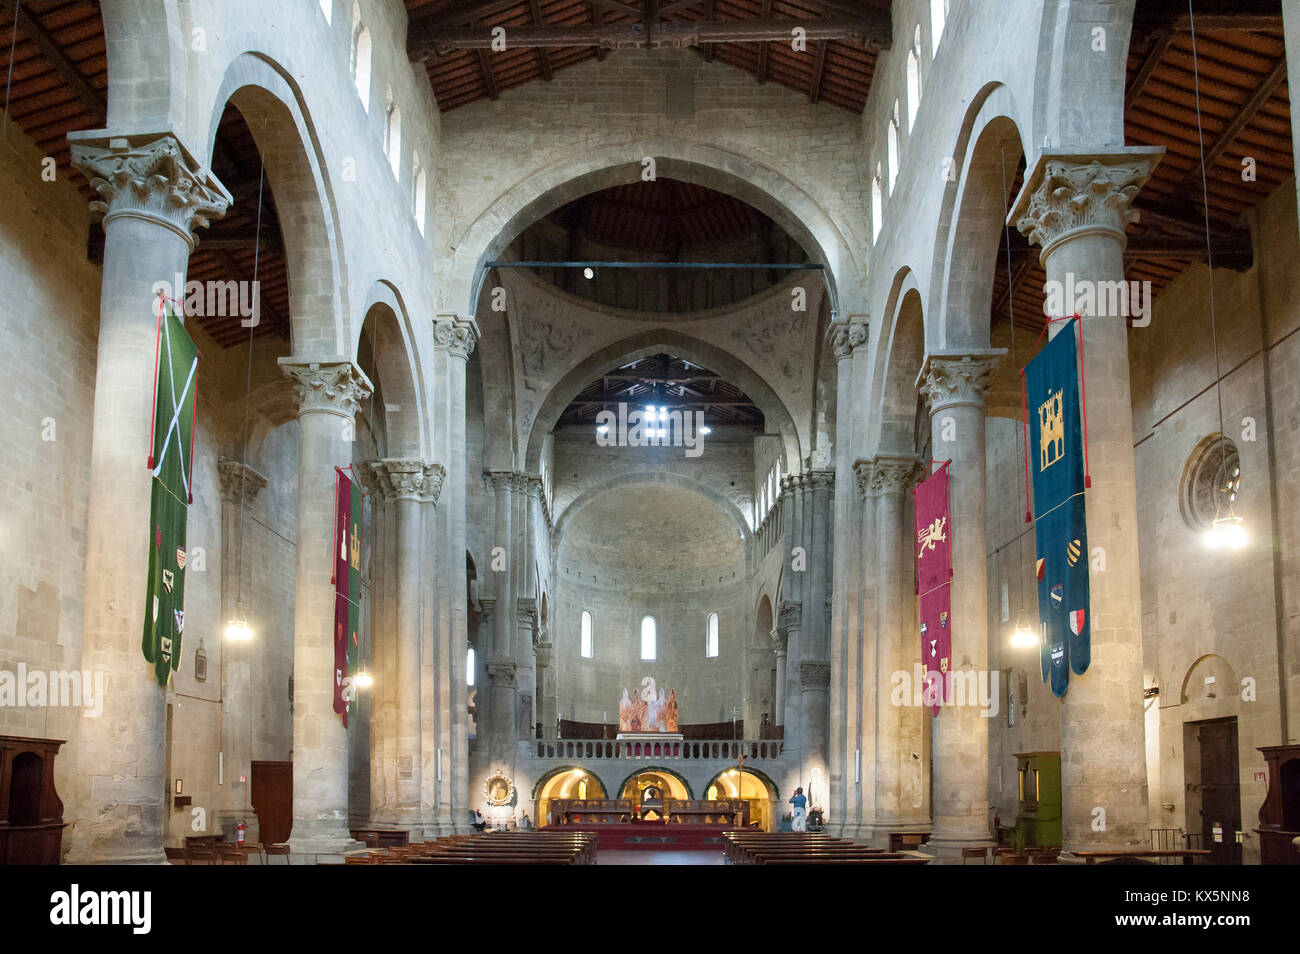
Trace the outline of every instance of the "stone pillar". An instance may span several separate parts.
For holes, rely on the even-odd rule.
[[[928,826],[920,783],[920,762],[911,756],[921,753],[922,711],[910,704],[896,705],[894,674],[904,672],[910,684],[917,643],[910,625],[913,595],[910,581],[911,534],[905,524],[905,493],[924,472],[917,457],[877,456],[872,463],[871,491],[875,508],[875,580],[876,600],[874,817],[871,823],[872,844],[887,845],[890,831],[925,830]]]
[[[831,667],[828,663],[815,661],[800,662],[800,692],[805,731],[802,759],[803,771],[809,779],[815,770],[820,770],[825,780],[827,763],[826,752],[827,745],[828,691]],[[822,805],[813,805],[810,799],[809,809],[820,807],[829,817],[831,808],[828,791],[824,789],[821,793]]]
[[[771,637],[775,647],[776,665],[775,690],[775,697],[773,701],[773,724],[783,727],[786,691],[786,653],[784,641],[778,632],[774,630]]]
[[[422,625],[421,584],[424,482],[427,465],[423,460],[384,459],[365,462],[378,481],[381,494],[394,515],[395,561],[377,571],[393,573],[395,588],[395,636],[392,699],[394,723],[391,749],[378,757],[391,759],[394,764],[383,776],[396,781],[396,790],[386,792],[382,805],[372,805],[372,823],[417,832],[424,826],[421,814],[421,776],[423,764],[421,749],[421,635]]]
[[[1091,664],[1082,676],[1071,673],[1068,690],[1061,702],[1061,742],[1064,849],[1104,849],[1149,847],[1141,637],[1141,605],[1136,490],[1126,317],[1106,312],[1107,297],[1098,291],[1124,281],[1125,226],[1138,217],[1129,205],[1162,155],[1163,147],[1136,147],[1098,155],[1043,154],[1025,184],[1012,217],[1018,228],[1040,247],[1049,288],[1094,288],[1093,309],[1083,316],[1083,346],[1087,379],[1088,441],[1093,486],[1086,493],[1088,549],[1105,552],[1105,570],[1090,572]],[[1104,811],[1104,830],[1094,830],[1098,808]]]
[[[221,457],[218,464],[222,495],[222,610],[221,627],[237,616],[253,628],[255,642],[250,646],[223,640],[220,647],[220,663],[222,668],[221,733],[219,745],[223,755],[224,780],[221,802],[217,807],[221,819],[237,819],[253,815],[248,787],[251,776],[253,718],[252,661],[258,653],[257,641],[267,639],[269,634],[251,618],[250,605],[243,598],[242,580],[251,574],[251,564],[246,567],[242,559],[246,515],[267,481],[264,476],[239,461]],[[257,841],[255,818],[251,818],[249,840]],[[246,780],[242,787],[238,781],[242,775]],[[222,830],[220,824],[209,829]]]
[[[487,476],[494,503],[494,532],[492,544],[506,549],[507,570],[493,574],[494,598],[498,611],[494,615],[492,650],[486,666],[489,677],[489,715],[486,727],[480,722],[480,736],[486,734],[488,757],[497,764],[506,758],[505,742],[513,737],[513,728],[517,721],[517,666],[514,644],[517,612],[510,612],[515,605],[514,575],[509,565],[514,558],[513,510],[512,491],[515,476],[509,472],[493,472]]]
[[[348,734],[333,706],[335,585],[331,581],[334,551],[335,467],[351,463],[356,412],[374,389],[362,371],[349,360],[337,358],[309,362],[291,357],[278,359],[284,373],[292,379],[298,402],[299,446],[297,557],[294,621],[294,668],[293,829],[289,840],[295,854],[307,856],[335,855],[362,847],[348,833]]]
[[[858,608],[861,554],[854,534],[845,534],[833,551],[833,603],[829,655],[833,667],[829,706],[830,785],[831,789],[830,832],[854,836],[860,812],[860,789],[855,780],[855,760],[859,745],[858,698],[859,679],[857,666],[862,638]],[[859,319],[838,327],[831,340],[836,362],[837,407],[843,409],[836,415],[835,478],[839,487],[853,486],[854,393],[858,383],[854,373],[854,352],[867,341],[868,329],[866,322]],[[857,519],[858,502],[854,494],[842,493],[834,497],[834,524],[838,527],[851,527]]]
[[[118,137],[92,133],[70,133],[73,164],[83,171],[100,197],[90,208],[103,214],[105,241],[98,336],[87,518],[82,670],[104,674],[103,713],[97,718],[80,718],[74,783],[66,797],[74,812],[65,839],[70,863],[161,863],[169,793],[165,779],[166,695],[140,651],[145,611],[151,484],[146,462],[153,411],[152,387],[157,334],[155,285],[165,281],[178,299],[195,239],[192,230],[225,213],[230,195],[172,133],[168,131]]]
[[[442,723],[438,692],[440,672],[446,668],[438,655],[438,621],[436,587],[429,579],[422,579],[419,591],[421,611],[419,638],[421,660],[420,693],[420,812],[424,840],[432,840],[455,831],[449,816],[451,799],[446,799],[448,817],[444,818],[439,810],[440,795],[447,787],[439,776],[445,769],[439,733]],[[420,559],[418,572],[424,577],[436,575],[439,569],[440,513],[439,501],[446,478],[446,470],[441,464],[429,463],[424,465],[419,501],[420,517]]]
[[[391,821],[391,808],[397,801],[396,759],[394,755],[396,728],[392,715],[396,681],[395,602],[396,579],[392,568],[397,564],[394,542],[395,505],[387,500],[385,491],[369,461],[356,468],[356,473],[366,495],[369,524],[363,548],[368,544],[370,588],[368,609],[363,603],[363,612],[367,610],[370,665],[375,684],[364,693],[368,699],[370,720],[369,771],[369,822],[372,827],[382,827]]]
[[[872,489],[873,461],[859,459],[854,462],[853,471],[859,505],[858,519],[850,525],[851,545],[862,553],[854,565],[856,598],[850,610],[856,617],[857,644],[851,646],[848,664],[853,673],[850,689],[853,700],[852,720],[856,728],[849,757],[849,777],[853,782],[854,795],[851,820],[844,833],[856,838],[869,837],[875,802],[874,771],[876,742],[874,728],[877,690],[875,644],[876,637],[875,602],[876,581],[872,565],[872,543],[875,538],[875,504]]]
[[[930,408],[933,454],[939,460],[950,459],[950,516],[953,568],[951,591],[952,677],[981,679],[988,670],[986,560],[985,393],[989,378],[1003,351],[930,354],[917,383]],[[940,861],[960,860],[960,848],[991,844],[988,792],[988,722],[977,705],[945,706],[932,721],[933,835],[929,844]]]
[[[549,739],[555,739],[558,719],[557,676],[553,662],[553,644],[549,641],[542,641],[535,646],[535,655],[537,670],[537,681],[539,689],[538,718],[542,725],[543,737]]]
[[[536,688],[536,673],[533,657],[535,636],[537,628],[537,610],[535,597],[522,597],[517,600],[517,645],[519,649],[519,662],[517,672],[518,691],[516,704],[517,714],[512,740],[517,743],[521,739],[534,739]],[[517,749],[515,744],[511,750],[512,757]]]
[[[450,811],[453,830],[457,833],[469,833],[468,742],[468,692],[466,671],[468,603],[466,567],[466,422],[465,379],[466,363],[476,344],[478,333],[474,320],[450,315],[440,315],[434,321],[435,357],[445,356],[446,391],[448,431],[446,441],[446,479],[440,509],[445,511],[448,551],[446,574],[449,583],[450,617],[447,652],[439,658],[449,657],[450,693]],[[444,756],[444,778],[448,774]]]

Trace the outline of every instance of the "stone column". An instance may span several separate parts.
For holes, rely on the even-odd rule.
[[[1125,226],[1138,216],[1129,206],[1163,153],[1163,147],[1136,147],[1099,155],[1043,154],[1025,184],[1012,217],[1018,228],[1040,247],[1049,288],[1093,289],[1092,307],[1083,317],[1083,346],[1087,379],[1088,441],[1093,486],[1086,493],[1088,547],[1105,553],[1105,569],[1090,572],[1092,664],[1082,676],[1071,673],[1068,690],[1061,702],[1061,741],[1064,849],[1104,849],[1149,847],[1141,637],[1141,605],[1136,490],[1126,317],[1111,313],[1104,290],[1124,281]],[[1076,303],[1066,303],[1067,314],[1076,310]]]
[[[395,603],[396,582],[393,568],[396,564],[394,514],[395,505],[387,500],[385,491],[369,461],[355,469],[366,495],[370,525],[365,538],[369,548],[369,574],[371,583],[368,608],[370,669],[375,683],[364,693],[368,699],[370,720],[369,771],[369,822],[371,827],[381,827],[390,823],[393,809],[397,801],[396,759],[394,753],[396,729],[392,716],[396,680]]]
[[[553,644],[549,641],[538,642],[535,648],[535,654],[539,692],[538,718],[542,725],[543,737],[549,739],[555,739],[558,715],[557,682],[555,668],[553,662]]]
[[[192,230],[225,213],[231,197],[170,130],[139,135],[70,134],[73,164],[83,171],[100,197],[90,208],[103,214],[105,241],[98,336],[87,518],[82,670],[104,674],[103,713],[98,717],[79,720],[74,788],[64,795],[73,809],[65,839],[70,863],[161,863],[169,794],[165,778],[166,696],[139,648],[144,625],[151,486],[146,462],[151,428],[157,320],[155,286],[164,281],[180,299],[189,256],[196,244]]]
[[[249,603],[243,599],[242,581],[252,570],[242,560],[246,514],[267,482],[264,476],[239,461],[221,457],[218,464],[222,495],[222,627],[237,616],[253,628],[255,643],[250,646],[223,640],[220,649],[220,663],[222,668],[221,735],[219,743],[223,756],[224,784],[217,825],[209,830],[222,830],[221,821],[239,819],[252,814],[248,788],[251,775],[253,717],[252,661],[257,655],[257,639],[265,640],[270,635],[251,618]],[[257,841],[254,817],[249,839]],[[238,781],[242,775],[246,780],[242,787]]]
[[[905,705],[896,705],[894,674],[904,673],[910,685],[917,643],[910,625],[912,593],[910,568],[911,534],[905,524],[904,494],[924,472],[916,457],[878,456],[873,460],[871,489],[876,512],[875,523],[876,638],[875,643],[875,811],[871,826],[872,844],[887,845],[889,832],[927,829],[929,820],[922,815],[924,800],[918,801],[919,762],[911,757],[921,752],[922,712],[907,700]]]
[[[875,504],[872,489],[873,461],[859,459],[854,462],[853,472],[859,506],[857,519],[850,526],[851,545],[862,552],[853,568],[857,597],[850,611],[857,617],[857,641],[850,649],[851,655],[848,664],[853,671],[851,690],[854,703],[852,717],[856,730],[853,740],[853,750],[848,753],[850,778],[854,783],[853,817],[844,834],[857,838],[869,837],[875,802],[874,771],[876,742],[874,728],[877,690],[875,644],[876,637],[875,602],[876,583],[873,567],[871,543],[875,538]]]
[[[786,654],[785,643],[779,632],[774,629],[771,635],[776,659],[775,695],[773,702],[773,725],[784,726],[784,716],[786,689]]]
[[[536,671],[533,662],[534,643],[537,626],[537,610],[535,597],[522,597],[517,600],[517,645],[519,649],[517,676],[518,691],[516,704],[517,712],[516,722],[511,737],[515,743],[522,739],[534,739],[534,706],[536,698]],[[512,765],[517,745],[511,747]]]
[[[437,587],[429,579],[422,579],[420,590],[421,622],[418,630],[421,657],[420,698],[420,813],[425,841],[455,833],[450,817],[450,798],[439,799],[448,787],[439,776],[440,769],[446,779],[445,746],[440,747],[440,730],[444,722],[439,704],[440,674],[447,668],[439,656]],[[420,541],[422,550],[419,571],[424,577],[439,573],[443,524],[438,504],[446,477],[446,470],[441,464],[429,463],[424,465],[419,502],[421,530]],[[440,812],[440,802],[446,802],[446,812]]]
[[[393,759],[394,765],[383,775],[396,781],[396,791],[390,791],[381,806],[372,806],[372,820],[375,824],[416,831],[423,826],[420,809],[422,760],[421,749],[421,578],[424,481],[427,464],[422,460],[384,459],[365,462],[379,484],[381,494],[394,515],[395,561],[378,572],[392,572],[395,585],[395,645],[392,694],[394,729],[392,749],[377,757]]]
[[[333,706],[335,662],[333,633],[336,595],[330,572],[333,568],[336,467],[351,463],[356,413],[374,389],[362,371],[349,360],[337,358],[308,361],[291,357],[278,359],[284,373],[292,379],[298,402],[299,446],[297,557],[294,621],[294,670],[293,829],[289,840],[295,854],[307,856],[335,855],[362,847],[348,833],[348,734]]]
[[[950,459],[950,518],[953,573],[951,588],[952,678],[979,679],[988,672],[986,561],[985,393],[989,378],[1003,351],[978,352],[930,354],[923,368],[917,385],[930,406],[933,454],[939,460]],[[940,861],[960,860],[960,848],[992,844],[988,806],[988,722],[977,705],[945,706],[932,721],[933,835],[929,844]]]
[[[445,445],[446,477],[440,509],[445,511],[448,551],[446,574],[449,586],[450,622],[445,653],[439,658],[449,658],[450,692],[450,813],[453,830],[457,833],[469,833],[468,742],[468,691],[466,676],[468,598],[466,570],[466,428],[465,379],[466,363],[476,344],[479,332],[473,320],[452,315],[439,315],[434,322],[435,357],[446,356],[441,365],[445,370],[448,431]],[[444,778],[448,775],[447,760],[444,756]]]
[[[514,643],[517,612],[510,612],[515,603],[514,574],[510,567],[514,554],[512,490],[515,476],[509,472],[493,472],[487,476],[493,495],[495,532],[492,541],[494,546],[505,547],[506,571],[493,573],[494,597],[498,610],[494,615],[492,650],[486,665],[490,686],[485,688],[489,697],[489,718],[485,727],[480,720],[480,736],[486,735],[488,758],[498,763],[506,757],[504,746],[506,740],[513,737],[513,728],[517,720],[516,710],[517,666]]]
[[[831,667],[828,663],[817,661],[805,661],[800,663],[800,683],[801,701],[805,730],[802,764],[806,778],[810,778],[815,769],[821,769],[823,779],[826,779],[826,749],[827,745],[828,691]],[[810,800],[809,809],[820,806],[829,817],[831,813],[828,791],[822,790],[822,805],[813,805]]]
[[[853,534],[844,534],[833,551],[832,595],[833,603],[829,657],[833,665],[829,705],[830,785],[831,789],[830,826],[832,833],[853,836],[860,812],[860,790],[854,777],[855,759],[859,744],[857,663],[862,640],[857,610],[860,552]],[[867,324],[860,320],[840,326],[833,335],[832,347],[836,360],[837,407],[843,409],[836,417],[835,478],[839,487],[851,487],[853,480],[854,395],[857,382],[854,372],[853,352],[867,341]],[[842,493],[834,498],[834,522],[837,527],[851,527],[857,516],[858,502],[854,494]]]

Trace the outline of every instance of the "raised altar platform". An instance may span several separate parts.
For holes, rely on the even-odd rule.
[[[597,833],[601,850],[721,851],[724,833],[733,830],[733,826],[673,824],[667,822],[651,821],[607,824],[572,824],[561,826],[551,826],[542,830],[571,832],[586,831]]]
[[[688,800],[665,797],[638,805],[633,799],[589,799],[561,798],[551,799],[548,810],[550,819],[547,827],[622,824],[682,826],[686,825],[743,828],[748,826],[749,802],[743,799]]]
[[[680,732],[661,732],[657,731],[645,732],[629,732],[619,732],[616,737],[617,741],[649,742],[668,741],[683,741],[684,735]]]

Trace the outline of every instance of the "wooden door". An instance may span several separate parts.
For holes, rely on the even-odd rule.
[[[252,761],[251,802],[258,817],[260,843],[265,844],[280,844],[288,841],[291,833],[293,816],[293,774],[292,761]]]
[[[1200,724],[1198,734],[1200,749],[1201,826],[1205,846],[1213,851],[1212,864],[1242,864],[1242,846],[1237,841],[1237,832],[1241,829],[1237,723],[1235,717]]]

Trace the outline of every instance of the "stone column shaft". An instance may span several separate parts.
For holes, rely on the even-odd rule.
[[[103,711],[99,718],[79,720],[74,790],[65,796],[75,812],[65,838],[70,863],[162,863],[168,797],[165,773],[166,696],[142,655],[152,479],[146,465],[151,426],[157,317],[156,283],[183,280],[195,241],[191,229],[225,213],[230,196],[169,131],[139,136],[109,138],[87,133],[71,133],[73,163],[84,171],[101,198],[90,207],[104,214],[105,246],[101,288],[87,514],[82,670],[104,674]]]
[[[333,706],[335,675],[334,639],[335,589],[333,579],[336,467],[351,463],[355,416],[361,403],[374,389],[360,369],[347,360],[304,361],[282,357],[281,367],[293,380],[299,404],[299,454],[297,558],[294,624],[294,771],[292,848],[297,855],[335,855],[361,847],[350,837],[348,813],[348,734]]]
[[[951,671],[953,678],[984,679],[988,669],[986,533],[985,418],[984,394],[988,379],[1003,351],[929,356],[921,373],[920,386],[930,406],[934,458],[950,460],[950,518],[953,576],[951,587],[952,654]],[[933,834],[930,844],[941,861],[960,859],[960,848],[991,844],[988,792],[989,725],[977,705],[944,706],[932,720]]]
[[[1092,487],[1086,491],[1088,548],[1105,552],[1106,570],[1090,572],[1091,663],[1084,675],[1071,674],[1068,689],[1061,703],[1062,816],[1064,849],[1117,849],[1149,846],[1141,626],[1141,602],[1136,490],[1126,318],[1107,313],[1105,295],[1093,295],[1094,309],[1082,317]],[[1104,288],[1123,279],[1124,227],[1138,215],[1128,207],[1163,153],[1163,147],[1139,147],[1096,156],[1045,154],[1026,181],[1013,217],[1019,229],[1040,245],[1049,288]],[[1094,831],[1098,808],[1104,809],[1104,828]],[[1075,303],[1065,303],[1068,313],[1080,310]],[[1052,326],[1053,335],[1065,325]]]
[[[920,762],[911,756],[921,753],[922,710],[908,704],[896,705],[895,675],[901,673],[910,680],[916,644],[910,624],[913,594],[908,584],[912,536],[905,524],[905,494],[924,471],[916,458],[878,456],[873,462],[876,548],[875,564],[877,623],[875,650],[876,685],[874,786],[875,790],[875,816],[871,826],[873,844],[887,844],[890,831],[917,830],[929,824],[923,813]]]

